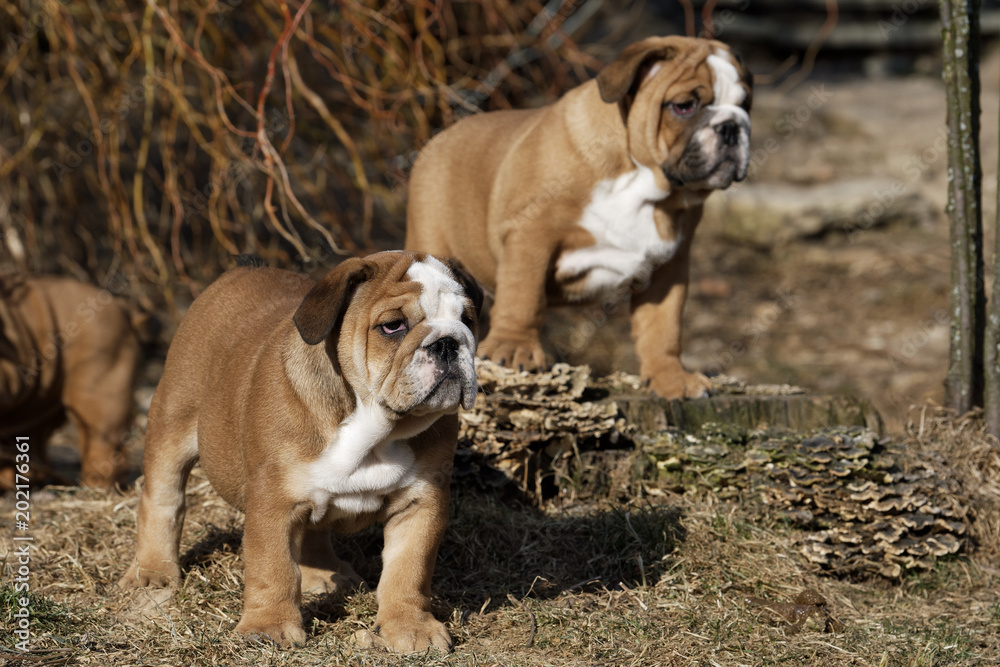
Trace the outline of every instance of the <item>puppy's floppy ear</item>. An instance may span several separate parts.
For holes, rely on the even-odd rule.
[[[448,259],[447,264],[466,293],[473,303],[476,313],[477,318],[480,317],[484,300],[484,293],[480,285],[464,266],[461,262],[455,259]]]
[[[351,258],[344,261],[331,271],[307,293],[293,317],[293,321],[303,340],[310,345],[316,345],[325,340],[340,324],[356,286],[374,277],[376,270],[372,263],[360,258]]]
[[[643,65],[653,60],[670,60],[676,55],[677,49],[673,46],[664,44],[660,41],[644,40],[627,46],[616,59],[607,65],[598,73],[596,80],[602,100],[607,103],[618,103],[633,90],[639,76],[643,69]]]

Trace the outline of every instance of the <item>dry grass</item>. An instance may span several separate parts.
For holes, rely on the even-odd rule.
[[[925,416],[922,431],[917,418],[908,446],[941,453],[974,501],[976,550],[896,585],[883,580],[845,581],[825,576],[803,559],[793,545],[794,532],[783,523],[760,518],[759,509],[739,501],[723,503],[710,495],[669,496],[661,506],[588,504],[551,511],[511,504],[466,488],[455,488],[451,526],[439,557],[436,579],[437,615],[448,622],[457,643],[455,653],[399,657],[356,647],[353,633],[371,625],[376,605],[372,593],[355,593],[337,601],[324,596],[308,597],[303,612],[310,637],[306,647],[289,651],[246,642],[232,632],[241,608],[242,568],[239,552],[242,518],[219,498],[197,469],[189,487],[190,508],[182,544],[185,575],[181,589],[156,606],[111,588],[133,553],[136,491],[109,497],[86,489],[51,487],[33,494],[32,661],[0,654],[0,664],[183,665],[495,664],[514,665],[686,665],[993,665],[1000,654],[1000,602],[996,596],[1000,547],[1000,454],[974,421]],[[801,631],[752,598],[787,602],[805,589],[818,592],[841,627],[832,633],[808,626]],[[377,581],[381,535],[375,529],[343,540],[342,549],[372,585]],[[4,636],[12,629],[14,558],[6,556],[0,598]],[[13,500],[4,498],[3,532],[12,534]]]

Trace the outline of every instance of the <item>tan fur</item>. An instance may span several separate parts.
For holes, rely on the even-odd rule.
[[[0,435],[4,444],[4,455],[0,467],[0,486],[10,488],[15,481],[13,453],[7,452],[7,445],[17,436],[29,437],[32,481],[40,481],[45,472],[45,444],[51,433],[69,417],[77,427],[81,461],[81,484],[110,489],[125,469],[122,448],[133,416],[133,387],[141,349],[123,304],[105,290],[67,278],[9,275],[0,277]]]
[[[591,233],[578,224],[597,184],[635,170],[637,163],[654,171],[657,187],[670,193],[656,204],[653,218],[661,240],[682,239],[674,256],[634,288],[633,331],[643,375],[661,395],[672,398],[702,394],[710,385],[702,375],[685,372],[681,366],[681,314],[686,296],[689,247],[705,201],[712,188],[691,174],[682,155],[695,136],[696,124],[673,118],[664,103],[694,96],[706,104],[712,100],[714,75],[705,58],[715,50],[730,51],[720,42],[678,37],[651,38],[630,46],[594,80],[576,87],[552,105],[530,110],[498,111],[468,117],[434,138],[419,155],[410,183],[406,247],[458,258],[495,297],[489,334],[479,347],[480,355],[517,367],[535,369],[546,363],[538,335],[545,306],[591,299],[583,288],[586,276],[560,275],[555,269],[560,256],[596,243]],[[749,108],[749,76],[733,58],[747,95],[745,106]]]
[[[384,566],[378,589],[379,610],[376,620],[382,641],[392,650],[409,651],[452,645],[446,628],[430,614],[430,582],[437,550],[447,522],[451,463],[457,440],[457,405],[432,410],[407,382],[401,364],[417,356],[425,339],[420,304],[421,285],[405,277],[411,263],[425,256],[393,251],[345,261],[317,284],[299,274],[268,268],[236,268],[225,273],[192,304],[171,344],[163,375],[151,405],[145,459],[145,479],[138,511],[137,559],[120,581],[122,587],[168,586],[179,577],[179,542],[184,514],[184,490],[188,474],[198,456],[210,481],[223,498],[246,513],[243,552],[246,570],[243,613],[236,630],[244,635],[264,634],[285,647],[306,641],[299,609],[302,591],[341,591],[362,583],[352,569],[334,554],[331,532],[353,532],[377,521],[385,524]],[[354,513],[321,503],[310,491],[310,471],[332,441],[340,448],[350,419],[358,419],[365,406],[372,402],[394,412],[388,437],[379,442],[402,443],[415,457],[416,474],[409,484],[382,497],[378,509]],[[412,328],[401,341],[378,333],[379,323],[404,317]],[[473,341],[464,373],[471,374],[474,397]]]

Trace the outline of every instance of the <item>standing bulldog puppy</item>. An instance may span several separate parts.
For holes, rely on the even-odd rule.
[[[4,449],[0,465],[0,489],[14,487],[14,465],[21,461],[8,449],[16,436],[28,436],[31,481],[40,481],[45,472],[45,445],[50,435],[70,417],[76,427],[80,450],[82,485],[110,489],[124,470],[123,443],[133,417],[133,387],[142,353],[126,307],[105,290],[70,279],[51,276],[29,277],[11,274],[0,277],[0,435]]]
[[[660,395],[670,398],[705,395],[711,383],[701,374],[686,372],[681,365],[681,318],[687,290],[689,249],[707,195],[745,177],[749,158],[751,76],[726,45],[716,41],[679,37],[653,37],[629,46],[592,81],[577,86],[552,105],[532,110],[501,111],[470,116],[435,137],[417,159],[410,183],[406,248],[457,257],[495,298],[489,331],[479,348],[480,355],[518,368],[535,369],[546,363],[539,339],[542,314],[547,304],[578,303],[610,298],[623,290],[632,290],[632,331],[643,376]]]
[[[343,262],[317,283],[293,272],[248,265],[229,270],[194,301],[171,344],[162,377],[150,407],[135,562],[118,583],[124,587],[167,586],[180,576],[178,560],[187,476],[198,457],[210,482],[222,497],[246,514],[243,547],[245,582],[243,614],[235,630],[246,635],[262,633],[283,646],[302,644],[306,637],[299,608],[303,591],[331,591],[361,582],[354,570],[335,555],[330,531],[354,532],[375,521],[384,523],[383,571],[377,590],[379,608],[376,621],[383,644],[400,652],[452,646],[448,631],[430,612],[430,585],[436,554],[447,522],[450,472],[457,439],[457,410],[473,405],[477,391],[474,364],[476,323],[483,292],[461,269],[424,254],[387,252]]]

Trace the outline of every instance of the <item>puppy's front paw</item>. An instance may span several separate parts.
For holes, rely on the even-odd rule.
[[[546,366],[545,356],[536,331],[516,332],[506,331],[494,328],[479,345],[477,353],[481,358],[485,358],[512,369],[533,371],[538,370]]]
[[[276,613],[261,613],[249,614],[245,613],[235,628],[237,632],[249,639],[267,638],[284,648],[288,648],[305,645],[306,639],[306,634],[303,628],[301,615],[296,608],[293,613],[280,614]]]
[[[117,587],[121,589],[152,588],[169,588],[179,580],[180,572],[176,565],[169,568],[165,562],[165,567],[158,570],[146,568],[133,563],[117,583]]]
[[[711,381],[700,373],[686,372],[678,363],[675,367],[665,372],[661,371],[650,377],[650,388],[663,398],[674,399],[707,397],[710,393],[713,386]]]
[[[452,649],[453,641],[444,624],[436,620],[429,612],[415,611],[410,613],[397,614],[387,618],[379,617],[375,620],[377,624],[376,634],[367,634],[358,640],[362,647],[374,645],[378,645],[395,652],[402,653],[422,652],[433,646],[448,652]]]

